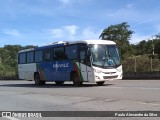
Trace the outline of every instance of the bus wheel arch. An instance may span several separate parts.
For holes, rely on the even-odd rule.
[[[74,70],[72,73],[71,71],[71,81],[73,81],[73,84],[76,86],[81,86],[83,83],[80,79],[78,75]]]
[[[46,81],[43,80],[42,81],[38,72],[35,72],[34,75],[34,80],[36,85],[44,85]]]

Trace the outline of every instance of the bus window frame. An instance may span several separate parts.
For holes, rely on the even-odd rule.
[[[76,47],[76,58],[72,59],[69,58],[69,59],[66,58],[66,54],[65,53],[65,60],[76,60],[76,61],[79,60],[78,55],[78,44],[72,44],[70,45],[64,46],[65,52],[66,53],[66,46],[67,47],[77,46]]]
[[[27,51],[28,52],[24,52],[26,53],[26,64],[33,63],[35,63],[35,51]],[[28,62],[28,54],[27,56],[28,53],[32,53],[33,52],[33,61],[32,62]]]
[[[35,53],[34,56],[34,63],[38,63],[43,62],[43,49],[38,49],[40,50],[35,50],[34,53]],[[36,61],[36,52],[40,52],[38,51],[42,51],[42,57],[41,61]]]
[[[81,61],[80,54],[81,49],[82,50],[86,51],[85,52],[85,56],[83,62],[83,64],[85,64],[87,66],[91,67],[91,54],[89,57],[88,53],[90,52],[89,49],[89,45],[88,45],[84,43],[79,43],[78,46],[78,59],[79,63],[82,63]],[[84,50],[84,49],[85,49],[86,50]]]
[[[49,62],[53,61],[53,55],[54,57],[53,52],[54,54],[53,49],[54,48],[46,48],[42,50],[42,55],[43,59],[42,57],[42,62]],[[50,60],[46,60],[46,56],[45,56],[47,52],[50,52]]]
[[[18,54],[18,64],[27,64],[27,52],[22,52]],[[22,54],[25,54],[25,62],[23,63],[21,63],[20,55]]]

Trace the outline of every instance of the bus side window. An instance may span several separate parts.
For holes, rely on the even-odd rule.
[[[33,63],[34,61],[34,52],[32,50],[31,52],[27,52],[27,63]]]
[[[19,56],[19,62],[18,60],[19,64],[25,64],[26,62],[26,53],[20,53]]]
[[[51,61],[52,59],[51,55],[53,54],[51,54],[52,50],[50,49],[46,50],[44,52],[44,61]]]
[[[65,59],[76,60],[77,58],[77,46],[75,45],[71,45],[73,46],[69,46],[65,47]]]
[[[38,50],[40,51],[35,51],[35,62],[42,62],[42,57],[43,59],[42,54],[42,50]]]
[[[57,60],[61,60],[65,59],[64,47],[60,47],[58,48],[54,48],[54,59]]]

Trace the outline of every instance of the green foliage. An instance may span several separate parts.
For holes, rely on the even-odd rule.
[[[143,72],[156,71],[160,71],[160,63],[159,58],[158,60],[155,56],[154,60],[150,55],[149,57],[146,53],[145,55],[141,55],[135,56],[127,57],[122,61],[123,67],[124,72]]]
[[[136,53],[135,54],[137,55],[150,54],[153,52],[153,42],[150,40],[146,41],[144,40],[140,42],[136,45],[135,44]]]
[[[19,45],[6,45],[2,48],[0,48],[0,77],[9,77],[13,76],[13,77],[17,75],[17,57],[18,51],[23,49],[32,48],[36,46],[25,46],[23,47]]]
[[[0,77],[7,77],[16,76],[17,72],[16,74],[16,69],[14,68],[16,68],[18,67],[13,68],[15,67],[12,67],[6,64],[2,64],[1,62],[0,67]]]
[[[131,56],[125,56],[125,58],[123,62],[123,65],[124,71],[131,72],[135,71],[135,65],[136,67],[136,72],[140,72],[153,71],[160,71],[160,37],[157,36],[160,34],[157,34],[155,39],[149,40],[147,41],[143,40],[139,42],[139,43],[135,45],[131,45],[131,47],[132,47],[134,51],[131,53],[133,53],[131,58]],[[135,60],[136,58],[136,62],[135,64]]]
[[[130,26],[126,23],[128,22],[123,22],[123,23],[115,25],[112,25],[105,29],[103,31],[100,36],[100,38],[104,39],[105,40],[121,41],[126,43],[128,44],[129,42],[128,41],[131,37],[134,32],[131,30],[129,30]]]

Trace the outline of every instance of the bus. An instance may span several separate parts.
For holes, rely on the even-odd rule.
[[[122,79],[122,67],[120,55],[118,48],[115,42],[107,40],[83,40],[81,41],[68,41],[70,42],[65,41],[55,42],[55,43],[44,46],[22,50],[18,52],[18,71],[19,79],[31,80],[35,81],[36,86],[37,85],[42,85],[46,83],[47,82],[54,82],[58,85],[62,84],[66,81],[72,81],[75,86],[80,86],[84,82],[93,82],[98,84],[96,85],[103,85],[105,81],[120,79]]]

